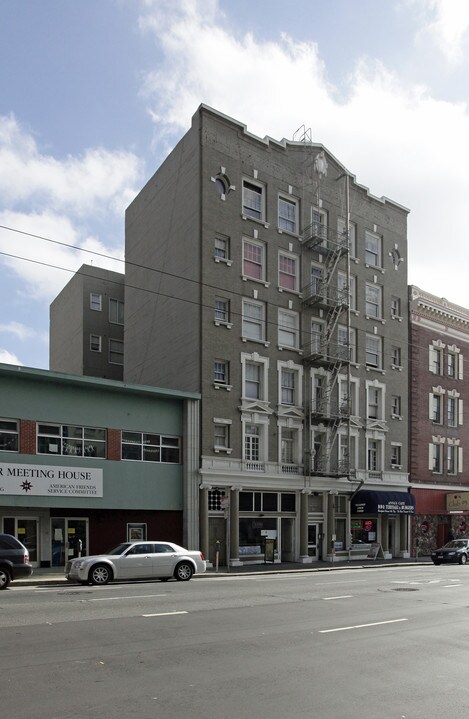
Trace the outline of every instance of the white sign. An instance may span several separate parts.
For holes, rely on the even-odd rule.
[[[103,469],[80,467],[70,467],[39,465],[0,463],[0,495],[44,496],[77,497],[103,497]]]

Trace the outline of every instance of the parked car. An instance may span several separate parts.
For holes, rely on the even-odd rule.
[[[166,581],[172,578],[182,581],[190,580],[193,574],[206,572],[206,562],[200,551],[188,550],[172,542],[158,541],[135,541],[122,543],[106,554],[72,559],[66,565],[65,574],[68,581],[86,584],[103,585],[113,580],[121,580],[158,579]]]
[[[11,581],[18,578],[30,576],[33,570],[32,566],[29,562],[29,553],[25,546],[17,539],[13,536],[8,534],[0,534],[0,590],[7,588]]]
[[[469,556],[469,539],[458,539],[454,540],[451,540],[442,547],[431,552],[431,558],[434,564],[438,565],[442,563],[448,563],[452,562],[462,564],[466,564]]]

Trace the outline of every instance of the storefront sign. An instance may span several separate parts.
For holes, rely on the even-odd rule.
[[[415,497],[409,493],[403,492],[390,492],[366,490],[361,490],[352,498],[352,514],[415,514]]]
[[[469,492],[464,492],[462,493],[448,493],[446,496],[446,505],[447,511],[469,511]]]
[[[71,467],[0,463],[0,495],[47,496],[74,497],[103,497],[103,469],[80,467]]]

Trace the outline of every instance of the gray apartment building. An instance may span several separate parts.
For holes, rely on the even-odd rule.
[[[84,263],[50,305],[50,335],[49,368],[54,371],[118,380],[123,379],[124,300],[124,275]]]
[[[202,104],[195,113],[191,127],[129,207],[126,214],[124,381],[201,393],[199,516],[201,549],[213,561],[218,542],[222,558],[234,565],[268,560],[309,562],[346,556],[361,557],[381,548],[385,557],[408,555],[410,547],[410,518],[416,509],[407,474],[408,386],[407,208],[384,197],[375,197],[322,145],[311,141],[308,132],[292,141],[256,137],[241,123]]]
[[[469,353],[469,310],[414,286],[410,286],[409,293],[411,351],[410,364],[410,435],[409,462],[410,478],[416,500],[416,514],[413,519],[413,540],[415,553],[428,555],[431,550],[441,546],[451,537],[466,537],[469,525],[469,477],[464,465],[469,449],[469,441],[464,419],[464,408],[469,404],[469,389],[465,376],[464,359]]]

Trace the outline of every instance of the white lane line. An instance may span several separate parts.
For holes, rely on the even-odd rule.
[[[324,597],[323,598],[324,601],[333,600],[339,599],[352,598],[352,595],[340,595],[342,596]]]
[[[156,597],[163,597],[167,594],[149,594],[151,595],[145,594],[147,595],[131,595],[119,597],[92,598],[86,601],[94,602],[101,601],[111,601],[118,600],[147,598]]]
[[[188,614],[188,612],[186,611],[172,611],[174,612],[157,613],[147,614],[143,614],[142,617],[150,617],[167,616],[184,614]]]
[[[443,585],[442,588],[447,588],[458,587],[462,588],[462,585],[460,584],[452,584],[448,585]]]
[[[319,633],[329,633],[349,630],[361,628],[367,628],[367,627],[383,625],[401,622],[408,621],[408,618],[402,618],[400,619],[390,620],[378,622],[356,625],[325,630],[319,630]]]

